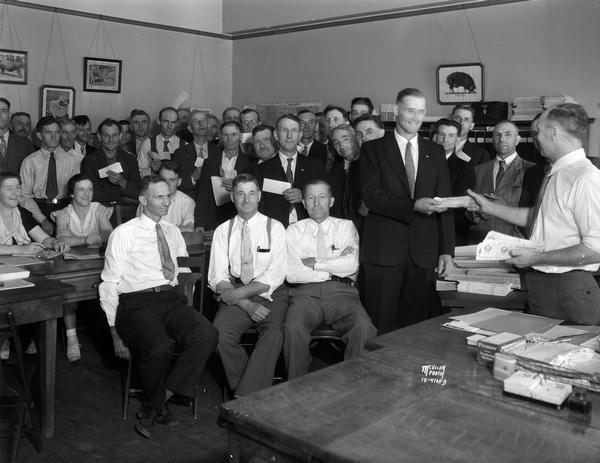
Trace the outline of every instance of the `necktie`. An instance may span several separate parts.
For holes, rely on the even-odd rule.
[[[248,284],[254,277],[252,248],[252,246],[248,223],[247,221],[244,221],[241,232],[241,265],[240,278],[243,284]]]
[[[499,166],[495,181],[495,189],[497,189],[500,183],[500,182],[504,175],[506,171],[506,165],[505,161],[499,161]]]
[[[411,198],[414,197],[414,193],[416,177],[416,174],[412,150],[412,146],[409,141],[406,146],[405,155],[405,168],[410,190]]]
[[[293,157],[288,157],[287,160],[286,177],[288,182],[292,185],[294,180],[292,169],[292,165]]]
[[[156,223],[157,241],[159,253],[161,261],[162,271],[163,275],[167,280],[172,281],[175,276],[175,268],[171,256],[167,242],[162,229],[159,223]]]
[[[7,149],[7,144],[4,136],[0,136],[0,161],[1,163],[4,159],[6,155]]]
[[[325,236],[323,232],[322,225],[323,224],[318,224],[317,239],[317,259],[320,259],[327,258],[327,248],[325,242]]]
[[[163,152],[169,152],[169,142],[168,140],[164,140],[164,143]]]
[[[304,145],[302,151],[300,153],[302,156],[307,157],[308,157],[308,146]]]
[[[530,220],[530,224],[528,236],[530,238],[533,233],[534,227],[538,217],[541,207],[541,205],[546,188],[550,178],[550,175],[546,175],[541,185],[540,190],[536,199],[536,202],[533,208],[532,213]]]
[[[47,178],[46,187],[46,195],[47,199],[51,200],[55,199],[58,194],[57,172],[56,167],[56,161],[55,154],[51,151],[48,166]]]

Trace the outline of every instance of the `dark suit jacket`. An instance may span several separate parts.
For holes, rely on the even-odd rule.
[[[517,207],[521,197],[524,174],[527,169],[535,164],[524,160],[517,155],[516,159],[512,162],[499,183],[494,190],[493,185],[493,171],[495,163],[495,159],[481,165],[475,167],[475,186],[474,191],[481,194],[492,193],[500,197],[510,206]],[[475,213],[475,223],[470,228],[470,240],[473,242],[481,242],[489,230],[493,230],[510,235],[521,236],[521,233],[516,226],[496,217],[490,216],[481,217]]]
[[[194,165],[197,157],[195,146],[193,142],[179,148],[173,153],[172,158],[178,165],[181,183],[178,189],[194,199],[196,196],[196,186],[192,184],[191,176],[195,169]],[[208,157],[217,156],[221,151],[214,145],[208,143],[207,146]]]
[[[6,154],[4,160],[0,164],[0,171],[8,171],[17,174],[19,174],[22,161],[30,154],[37,150],[31,142],[27,139],[16,135],[12,133],[9,133]]]
[[[326,180],[325,174],[322,163],[314,159],[302,156],[298,154],[296,162],[296,166],[294,174],[294,181],[292,187],[302,189],[309,180],[320,179]],[[289,204],[283,196],[271,193],[263,192],[261,198],[259,209],[262,213],[280,222],[286,227],[289,225],[290,202]],[[264,162],[257,166],[257,172],[260,186],[262,191],[263,182],[265,178],[281,181],[288,181],[278,153],[274,157]],[[294,206],[298,217],[298,221],[308,217],[307,212],[302,203],[296,203]]]
[[[328,180],[331,186],[334,199],[334,203],[330,212],[331,216],[339,218],[352,220],[360,236],[362,233],[362,228],[365,218],[358,213],[362,199],[361,198],[359,171],[359,161],[356,160],[349,165],[347,173],[345,170],[343,162],[335,162],[328,175]]]
[[[95,153],[99,151],[96,147],[88,143],[88,144],[85,145],[85,150],[86,156]]]
[[[121,150],[122,150],[128,154],[129,154],[136,157],[137,160],[137,152],[135,136],[133,139],[128,142],[124,145],[121,146]]]
[[[474,166],[479,165],[492,159],[491,157],[485,148],[470,142],[468,138],[463,147],[462,151],[470,157],[471,157],[471,161],[469,163]]]
[[[324,144],[316,140],[314,140],[308,153],[308,157],[319,160],[322,164],[325,169],[327,161],[327,145]]]
[[[362,198],[369,210],[364,226],[362,254],[361,258],[363,262],[384,266],[399,266],[409,254],[418,267],[433,269],[437,265],[439,256],[443,254],[453,255],[455,239],[453,215],[451,211],[439,214],[423,215],[414,211],[415,200],[424,197],[446,197],[451,195],[449,172],[442,147],[419,137],[418,141],[419,153],[418,169],[413,200],[410,196],[410,192],[404,164],[394,135],[391,131],[382,138],[367,142],[362,145],[359,161]]]
[[[217,226],[236,215],[236,210],[234,204],[229,202],[217,207],[214,197],[211,180],[211,176],[220,176],[220,170],[222,158],[222,150],[210,154],[204,162],[200,178],[197,184],[196,196],[195,223],[195,227],[202,227],[206,230],[214,230]],[[238,174],[244,172],[249,163],[248,159],[243,153],[239,152],[235,165],[235,169]]]
[[[449,170],[452,192],[453,196],[461,196],[466,195],[466,189],[474,189],[475,179],[475,173],[472,165],[459,158],[453,153],[447,160]],[[468,236],[469,222],[465,214],[466,210],[462,208],[454,210],[455,226],[455,240],[457,246],[462,246],[468,244]]]
[[[113,184],[106,178],[100,179],[98,170],[109,165],[103,150],[98,150],[93,153],[88,153],[83,159],[81,165],[81,173],[88,175],[93,179],[94,189],[93,199],[98,202],[105,203],[116,201],[120,202],[123,198],[138,199],[141,182],[138,165],[136,158],[120,150],[117,153],[116,159],[121,165],[123,169],[122,177],[127,181],[126,187],[123,191],[119,186]]]

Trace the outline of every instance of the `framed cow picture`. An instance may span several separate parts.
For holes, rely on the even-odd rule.
[[[437,99],[440,104],[454,104],[480,102],[484,100],[484,66],[480,63],[469,63],[465,64],[440,65],[437,69]]]
[[[12,50],[0,49],[0,83],[16,84],[23,85],[27,84],[28,58],[28,52]]]

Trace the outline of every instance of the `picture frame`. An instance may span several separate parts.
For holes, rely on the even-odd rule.
[[[437,81],[437,99],[439,104],[448,104],[471,103],[484,101],[484,66],[480,63],[466,63],[462,64],[442,65],[437,67],[436,75]]]
[[[88,92],[121,93],[122,64],[122,60],[87,57],[84,57],[84,80],[83,91]]]
[[[74,114],[75,100],[75,88],[66,86],[45,85],[40,88],[40,117],[51,116],[55,117],[57,119],[68,118],[72,118]]]
[[[28,65],[28,51],[21,51],[4,49],[0,49],[0,83],[23,85],[27,85]]]

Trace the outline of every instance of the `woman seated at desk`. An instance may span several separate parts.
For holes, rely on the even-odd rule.
[[[46,248],[61,252],[69,249],[68,245],[60,240],[49,236],[35,220],[29,211],[18,206],[21,193],[21,184],[19,176],[11,172],[0,172],[0,255],[36,255]],[[8,357],[9,342],[7,339],[2,345],[0,355],[3,359]],[[27,349],[27,353],[35,353],[35,346],[32,342]],[[28,338],[29,331],[25,330]]]
[[[67,188],[68,197],[72,198],[71,204],[65,208],[51,214],[57,226],[57,238],[71,246],[78,246],[99,247],[107,241],[112,229],[110,222],[113,209],[104,206],[97,202],[92,202],[93,194],[93,184],[91,178],[83,174],[77,174],[68,181]],[[81,357],[80,346],[76,331],[76,304],[64,304],[64,321],[67,338],[67,357],[70,362],[78,361]]]

